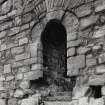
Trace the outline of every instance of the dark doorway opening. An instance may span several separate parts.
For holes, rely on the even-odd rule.
[[[102,96],[101,90],[102,86],[98,85],[100,86],[90,86],[91,91],[92,89],[91,95],[92,97],[97,98],[101,98]]]
[[[64,78],[66,76],[67,72],[66,51],[67,53],[66,48],[66,42],[67,44],[66,38],[67,34],[66,36],[66,30],[64,26],[62,25],[60,21],[53,19],[55,20],[50,20],[47,24],[43,32],[42,33],[41,39],[43,46],[43,65],[45,69],[44,70],[44,78],[49,81],[49,84],[55,83],[53,82],[60,79],[60,78]]]

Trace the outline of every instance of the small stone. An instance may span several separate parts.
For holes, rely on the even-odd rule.
[[[27,44],[28,42],[28,38],[24,38],[19,40],[19,45]]]
[[[23,99],[21,105],[38,105],[39,100],[37,99],[39,98],[30,97],[27,99]]]
[[[4,73],[10,73],[11,71],[11,64],[6,64],[8,65],[4,65]]]
[[[15,28],[11,28],[9,31],[8,36],[11,36],[16,34],[19,33],[20,29],[20,27],[13,27]]]
[[[95,12],[99,12],[105,10],[105,1],[103,0],[98,0],[100,1],[96,1],[95,4]]]
[[[67,48],[79,46],[81,42],[81,40],[76,40],[74,41],[68,41],[67,44]]]
[[[17,99],[13,98],[12,98],[8,100],[8,105],[18,105],[18,103]]]
[[[81,97],[79,100],[79,101],[78,105],[89,105],[88,98],[89,97]]]
[[[22,81],[19,86],[21,87],[19,88],[25,89],[29,89],[30,85],[30,82],[28,81]]]
[[[22,98],[24,96],[24,92],[21,90],[16,90],[14,94],[14,97],[18,98]]]
[[[2,13],[5,14],[9,12],[11,8],[12,4],[12,1],[10,0],[5,2],[4,2],[2,6]]]
[[[103,85],[105,84],[105,75],[93,75],[89,77],[89,80],[87,84],[90,85],[94,86]]]
[[[102,95],[105,96],[105,86],[102,86],[101,91]]]
[[[17,55],[15,56],[15,60],[18,61],[22,60],[27,59],[31,56],[30,55],[29,53],[22,53],[24,54]]]
[[[100,54],[98,58],[99,65],[100,64],[105,62],[105,53],[101,54]]]
[[[92,47],[93,50],[97,50],[101,49],[101,46],[100,45],[96,45]]]
[[[103,26],[101,27],[93,33],[93,38],[98,38],[104,36],[105,36],[105,26]]]
[[[2,31],[1,33],[0,31],[0,39],[6,36],[6,31]]]
[[[80,54],[85,54],[87,53],[92,49],[84,47],[80,47],[77,49],[77,53]]]
[[[85,97],[86,93],[89,91],[89,87],[83,86],[81,87],[74,87],[73,94],[73,96],[74,94],[73,99],[79,99],[83,97]]]
[[[86,61],[86,65],[88,66],[92,66],[97,64],[96,59],[97,58],[87,58]]]
[[[37,71],[32,71],[25,73],[24,74],[24,79],[27,80],[33,80],[43,77],[43,72],[40,70],[35,70]]]
[[[78,17],[83,17],[89,15],[91,12],[91,4],[84,4],[86,5],[79,6],[75,11],[75,12]]]
[[[98,16],[91,16],[89,17],[88,17],[81,19],[80,24],[80,29],[84,29],[94,24],[94,22],[95,24],[98,18]]]
[[[6,105],[6,100],[4,99],[0,99],[0,105]]]
[[[68,32],[67,35],[67,41],[71,41],[76,39],[77,37],[77,32],[75,31],[71,32]]]
[[[96,73],[100,74],[101,73],[105,73],[105,65],[99,65],[101,66],[97,66],[96,69]]]
[[[16,75],[16,80],[22,80],[23,79],[23,75],[24,74],[20,73]]]
[[[31,70],[42,70],[43,66],[42,64],[32,64]]]
[[[14,54],[19,54],[24,52],[24,47],[23,46],[21,47],[17,47],[11,48],[11,53]]]
[[[67,57],[69,57],[75,55],[75,48],[71,48],[67,49]]]
[[[14,76],[8,76],[7,78],[6,76],[6,81],[10,81],[14,79]]]
[[[3,51],[7,49],[7,45],[4,43],[3,45],[2,43],[0,50]]]
[[[67,75],[70,76],[78,75],[79,73],[79,69],[84,67],[85,65],[85,56],[83,55],[78,55],[80,56],[71,57],[67,59],[67,68],[68,72],[67,70]],[[80,61],[81,61],[81,62],[80,63]]]

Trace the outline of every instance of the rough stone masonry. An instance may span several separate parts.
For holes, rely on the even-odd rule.
[[[0,0],[0,105],[104,105],[105,103],[105,0]],[[56,20],[58,25],[57,27],[61,26],[65,28],[66,32],[66,41],[61,41],[63,45],[65,43],[66,47],[59,47],[55,48],[58,42],[61,44],[59,41],[61,37],[53,34],[52,36],[55,42],[44,44],[49,47],[45,51],[48,51],[46,56],[48,61],[45,60],[43,52],[44,46],[41,39],[43,31],[46,29],[47,25],[52,20]],[[64,52],[63,60],[56,60],[58,59],[61,51],[65,51]],[[61,34],[55,27],[56,32]],[[51,29],[53,33],[53,25]],[[50,48],[50,44],[54,46],[51,47]],[[49,76],[53,74],[52,78]],[[48,67],[51,67],[50,71]],[[66,55],[64,54],[66,50]],[[62,74],[65,73],[65,76]],[[57,66],[59,69],[58,71]],[[56,65],[59,64],[59,66]]]

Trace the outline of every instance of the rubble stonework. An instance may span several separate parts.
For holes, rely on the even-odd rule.
[[[105,0],[0,0],[0,105],[37,105],[41,104],[48,105],[53,105],[53,104],[57,105],[61,104],[76,105],[105,105],[105,65],[104,67],[105,59]],[[49,92],[56,94],[58,87],[53,84],[49,87],[43,87],[37,86],[38,82],[35,84],[38,79],[42,78],[44,73],[48,69],[43,67],[43,46],[41,40],[41,35],[47,24],[51,19],[56,19],[60,21],[63,26],[65,27],[67,36],[67,69],[66,74],[67,78],[64,78],[66,83],[62,85],[66,86],[66,85],[70,88],[71,92],[64,92],[59,95],[63,97],[57,97],[56,101],[53,100],[56,99],[56,96],[48,100],[41,97],[45,96],[49,96]],[[95,87],[101,87],[100,91],[101,96],[99,98],[96,93],[95,97]],[[49,83],[52,82],[48,79]],[[34,83],[34,86],[31,84]],[[41,82],[42,84],[45,82]]]

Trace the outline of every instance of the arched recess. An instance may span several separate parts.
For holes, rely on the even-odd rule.
[[[41,39],[43,47],[43,63],[44,69],[45,67],[43,74],[44,72],[44,77],[49,78],[54,81],[55,79],[60,78],[65,76],[67,71],[66,62],[66,41],[67,43],[66,38],[67,40],[66,35],[66,30],[64,26],[63,26],[59,20],[53,19],[49,21],[46,25],[46,26],[41,35]]]

